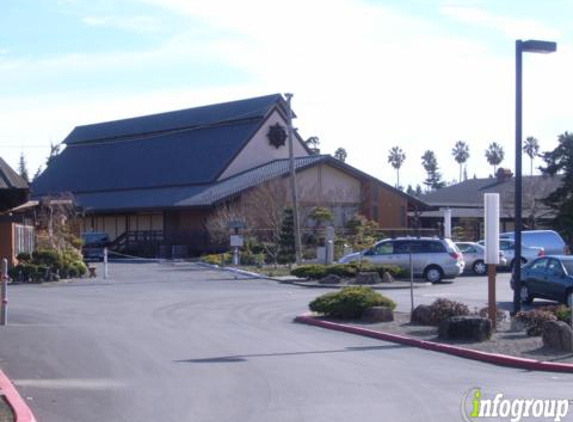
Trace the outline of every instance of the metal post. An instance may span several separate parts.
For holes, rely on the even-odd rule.
[[[516,40],[516,88],[515,107],[516,111],[515,120],[515,186],[514,209],[514,236],[515,242],[513,275],[515,288],[513,294],[513,312],[516,313],[521,310],[520,289],[521,291],[521,253],[522,249],[521,245],[522,237],[521,233],[522,229],[522,131],[522,62],[523,42],[520,40]]]
[[[496,264],[487,264],[488,280],[488,315],[492,323],[494,331],[497,327],[497,317],[496,294]]]
[[[104,249],[104,279],[107,280],[108,278],[108,249],[106,246]]]
[[[414,288],[413,279],[414,281],[413,272],[413,264],[412,253],[409,247],[409,258],[410,278],[410,289],[411,309],[412,314],[414,310]]]
[[[1,302],[0,305],[1,309],[0,316],[0,325],[5,327],[8,323],[8,314],[7,310],[8,302],[8,291],[7,287],[8,279],[8,261],[4,258],[1,262],[0,277],[1,287],[0,298]]]
[[[288,133],[289,155],[290,186],[292,192],[293,212],[295,243],[295,249],[296,263],[299,264],[302,262],[302,251],[298,206],[298,198],[295,167],[294,162],[293,128],[292,127],[292,118],[291,99],[293,94],[288,93],[284,95],[287,97],[288,115]]]

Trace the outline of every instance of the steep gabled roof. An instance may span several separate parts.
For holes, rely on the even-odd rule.
[[[200,207],[211,206],[240,194],[245,191],[275,178],[287,176],[289,172],[289,159],[281,159],[259,166],[223,180],[208,185],[128,190],[124,191],[84,193],[76,194],[76,201],[89,212],[100,211],[109,211],[141,209],[159,209],[183,207]],[[363,172],[328,155],[311,155],[313,156],[299,157],[295,158],[295,170],[300,171],[319,164],[328,164],[361,178],[381,184],[385,187],[406,198],[413,204],[422,208],[428,208],[427,204],[396,189]]]
[[[214,181],[248,142],[272,110],[283,111],[284,101],[280,93],[267,96],[128,119],[76,127],[65,141],[67,147],[50,165],[33,184],[33,195],[37,197],[61,192],[90,193],[109,191],[120,191],[153,188],[208,184]]]
[[[0,157],[0,189],[28,189],[28,183],[20,176]]]

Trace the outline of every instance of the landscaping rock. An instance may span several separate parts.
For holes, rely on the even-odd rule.
[[[392,283],[394,282],[394,278],[393,277],[390,273],[386,271],[386,272],[383,273],[382,282],[385,283]]]
[[[371,307],[364,310],[360,319],[364,322],[369,323],[386,322],[390,322],[394,320],[394,315],[393,310],[387,307],[381,306],[374,306],[376,307]]]
[[[493,331],[492,323],[490,319],[477,316],[456,316],[445,319],[439,324],[438,334],[439,338],[443,339],[462,340],[472,340],[480,342],[490,339]]]
[[[432,318],[432,314],[430,306],[426,305],[418,305],[414,310],[411,315],[411,322],[423,325],[433,325]]]
[[[573,351],[573,330],[568,324],[562,321],[547,321],[542,324],[542,338],[544,346],[547,346],[562,351],[570,352]]]
[[[376,284],[381,282],[381,278],[377,272],[359,272],[356,276],[356,278],[354,282],[354,284],[363,285],[367,285]]]
[[[340,276],[333,274],[329,274],[317,282],[320,284],[339,284],[342,282],[342,278]]]

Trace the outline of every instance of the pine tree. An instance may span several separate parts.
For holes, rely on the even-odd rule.
[[[282,224],[278,242],[279,246],[279,253],[278,251],[277,261],[282,264],[295,262],[296,258],[294,224],[294,214],[292,208],[289,207],[284,209]]]
[[[438,169],[439,169],[434,151],[427,150],[422,157],[422,164],[428,175],[424,183],[431,190],[439,189],[445,186],[445,182],[441,180],[442,176]]]
[[[345,149],[341,147],[335,151],[334,157],[339,160],[343,162],[345,162],[347,158],[347,153]]]
[[[21,177],[28,183],[30,182],[25,158],[23,153],[21,153],[19,163],[18,172]]]
[[[562,182],[561,186],[551,193],[543,202],[555,211],[555,215],[552,226],[564,236],[567,243],[573,242],[573,134],[566,132],[558,137],[559,144],[553,151],[544,153],[543,158],[547,166],[541,169],[542,173],[554,176],[558,173],[562,174]]]

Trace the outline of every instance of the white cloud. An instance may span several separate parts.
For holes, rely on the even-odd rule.
[[[155,17],[141,15],[133,16],[98,16],[94,15],[81,18],[81,21],[87,25],[92,26],[105,26],[112,27],[128,31],[145,33],[146,32],[158,32],[164,30]]]

